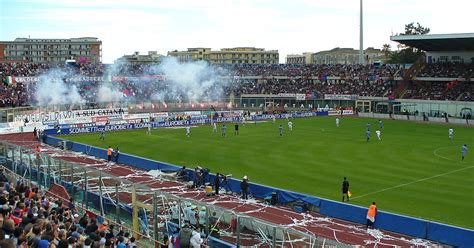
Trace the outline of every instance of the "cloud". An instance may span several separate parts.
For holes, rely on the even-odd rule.
[[[335,0],[331,1],[311,0],[295,0],[291,1],[275,0],[181,0],[171,1],[137,0],[132,1],[126,0],[105,1],[89,0],[76,1],[34,0],[3,0],[2,5],[0,40],[11,40],[17,37],[70,37],[93,36],[100,38],[103,42],[103,61],[110,62],[123,55],[138,51],[143,52],[155,50],[162,54],[175,49],[181,50],[191,47],[210,47],[214,49],[239,46],[253,46],[279,50],[281,62],[287,53],[315,52],[336,47],[358,48],[359,0]],[[453,0],[448,4],[441,0],[386,0],[382,2],[374,0],[364,0],[364,19],[365,47],[372,46],[378,48],[390,41],[389,36],[393,33],[402,32],[405,24],[415,21],[431,28],[432,33],[472,32],[470,12],[474,7],[472,0]]]

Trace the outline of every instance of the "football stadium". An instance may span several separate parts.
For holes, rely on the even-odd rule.
[[[0,247],[183,247],[467,247],[474,247],[474,119],[474,33],[431,34],[429,28],[413,23],[405,24],[405,32],[387,37],[382,49],[364,48],[363,7],[361,0],[357,14],[359,24],[358,50],[342,48],[299,55],[288,54],[283,64],[278,51],[252,47],[223,48],[219,50],[201,47],[169,51],[166,56],[156,53],[124,55],[111,63],[102,62],[102,40],[94,37],[70,38],[20,38],[0,43]],[[391,50],[389,43],[395,44],[398,50]]]

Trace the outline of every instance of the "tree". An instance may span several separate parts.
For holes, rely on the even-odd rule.
[[[416,27],[413,21],[412,23],[406,24],[405,27],[405,33],[401,35],[422,35],[427,34],[430,32],[430,28],[425,27],[421,26],[421,24],[417,22]]]
[[[389,60],[388,59],[391,53],[391,48],[390,44],[383,44],[382,50],[383,54],[384,52],[385,60]]]
[[[386,52],[389,56],[388,63],[397,64],[407,64],[416,62],[420,57],[426,55],[423,51],[410,47],[399,44],[397,47],[401,50],[393,52]],[[422,35],[430,33],[430,28],[421,26],[420,22],[415,24],[413,22],[405,25],[405,33],[400,35]],[[386,43],[383,47],[384,50],[387,44]]]

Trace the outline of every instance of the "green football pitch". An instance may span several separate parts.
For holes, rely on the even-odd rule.
[[[192,127],[189,139],[182,128],[154,129],[151,135],[147,135],[145,130],[124,131],[107,133],[105,141],[100,141],[98,133],[92,134],[70,135],[67,139],[104,148],[110,146],[114,148],[119,147],[121,152],[192,168],[200,166],[239,178],[245,175],[253,182],[340,201],[343,176],[348,178],[352,195],[350,203],[366,207],[373,201],[377,201],[378,209],[474,229],[474,129],[462,126],[454,126],[454,140],[448,139],[448,125],[419,123],[383,119],[382,140],[378,141],[374,131],[379,127],[378,120],[346,117],[341,118],[340,128],[335,126],[335,117],[318,117],[302,119],[293,119],[293,131],[289,131],[286,119],[275,122],[249,123],[245,126],[239,125],[239,134],[235,136],[233,124],[228,124],[227,137],[222,137],[219,125],[217,133],[213,133],[210,126]],[[467,144],[471,150],[461,162],[461,144]],[[369,142],[366,141],[367,122],[371,123],[372,136]],[[279,124],[284,126],[283,136],[279,135]]]

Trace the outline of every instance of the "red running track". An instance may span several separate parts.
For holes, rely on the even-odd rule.
[[[236,195],[230,195],[206,196],[203,190],[188,189],[183,183],[158,179],[145,171],[129,166],[115,163],[109,164],[105,161],[82,154],[69,151],[63,151],[50,146],[42,145],[29,133],[15,134],[0,135],[1,139],[24,147],[33,148],[40,144],[42,151],[56,158],[82,165],[82,166],[99,170],[116,177],[138,184],[145,185],[154,190],[160,190],[175,195],[222,207],[252,217],[279,225],[341,242],[342,243],[367,247],[426,247],[441,246],[436,243],[386,231],[374,229],[367,230],[363,225],[323,216],[317,213],[297,213],[283,206],[270,206],[256,200],[243,201]],[[121,192],[120,199],[125,203],[131,202],[130,192]],[[143,201],[151,200],[151,195],[139,197]]]

